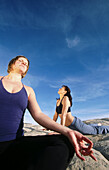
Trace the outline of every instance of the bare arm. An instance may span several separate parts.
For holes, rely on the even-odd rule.
[[[93,158],[95,161],[96,159],[93,155],[92,149],[93,143],[87,138],[78,132],[72,130],[57,123],[48,117],[47,115],[43,114],[36,100],[35,94],[32,88],[29,88],[28,106],[28,109],[30,112],[35,121],[38,122],[38,123],[46,128],[53,130],[62,134],[68,137],[70,141],[74,147],[77,155],[80,159],[85,160],[85,158],[81,156],[81,154],[79,153],[81,153],[85,156],[89,156]],[[85,141],[89,144],[89,147],[87,148],[81,144],[84,140]]]
[[[53,120],[56,122],[58,118],[58,115],[56,111],[55,112],[55,113],[53,117]]]
[[[30,112],[30,113],[36,122],[37,122],[44,127],[48,129],[53,130],[57,132],[61,133],[65,135],[67,134],[67,130],[69,129],[65,128],[64,128],[60,125],[54,121],[46,115],[43,113],[42,112],[36,100],[35,94],[32,88],[29,89],[30,93],[29,91],[28,104],[28,109]]]
[[[69,100],[67,96],[65,96],[63,100],[63,104],[62,102],[63,106],[62,111],[61,121],[61,125],[65,126],[66,117],[68,109],[70,105],[70,104]]]

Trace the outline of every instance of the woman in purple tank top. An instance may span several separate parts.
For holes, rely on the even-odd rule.
[[[35,94],[32,88],[22,84],[21,80],[26,74],[29,68],[29,60],[24,56],[17,56],[10,61],[8,67],[8,75],[4,77],[0,76],[0,164],[3,170],[11,168],[13,170],[36,170],[34,169],[41,170],[49,169],[56,170],[65,170],[70,160],[73,156],[75,150],[76,154],[80,159],[85,160],[85,158],[81,155],[92,157],[95,161],[96,159],[93,154],[92,148],[93,144],[89,139],[78,132],[74,131],[55,122],[47,116],[43,114],[36,100]],[[61,134],[56,135],[36,136],[23,136],[23,119],[26,108],[28,109],[34,120],[44,127],[55,131]],[[89,145],[88,147],[83,145],[83,141],[87,142]]]

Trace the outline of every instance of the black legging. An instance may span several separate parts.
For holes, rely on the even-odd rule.
[[[71,158],[73,157],[74,153],[74,148],[66,137],[62,135],[51,135],[47,136],[26,136],[14,141],[0,143],[0,167],[2,167],[2,170],[6,170],[10,168],[12,170],[64,170],[66,169]]]

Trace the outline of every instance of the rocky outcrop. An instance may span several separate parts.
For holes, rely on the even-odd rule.
[[[109,162],[99,151],[95,150],[94,151],[94,155],[96,156],[97,160],[97,162],[96,162],[89,157],[86,157],[86,161],[82,161],[75,155],[72,160],[68,168],[66,169],[69,170],[109,170]]]
[[[95,149],[101,152],[101,153],[109,162],[109,133],[106,135],[94,135],[96,136],[92,135],[88,135],[87,137],[92,140],[94,145],[94,149]],[[103,119],[101,119],[89,120],[84,123],[90,123],[88,122],[93,123],[101,123],[103,125],[109,126],[109,118],[105,119],[107,118]]]
[[[81,161],[75,154],[67,170],[93,170],[91,169],[98,170],[109,170],[109,134],[105,135],[87,135],[87,137],[93,141],[94,145],[93,149],[94,151],[94,155],[96,156],[97,160],[97,162],[96,162],[89,157],[86,157],[86,161]],[[43,131],[41,126],[37,125],[36,126],[31,124],[25,124],[24,129],[25,135],[28,136],[45,135],[49,134],[48,133],[48,131]],[[98,119],[88,120],[84,122],[88,124],[97,123],[101,123],[103,125],[108,125],[109,127],[109,118],[106,118],[102,119]]]

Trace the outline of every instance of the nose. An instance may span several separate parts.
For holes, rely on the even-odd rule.
[[[27,63],[23,61],[22,60],[22,64],[26,66],[27,66]]]
[[[25,61],[24,63],[23,61],[22,64],[26,65]]]

